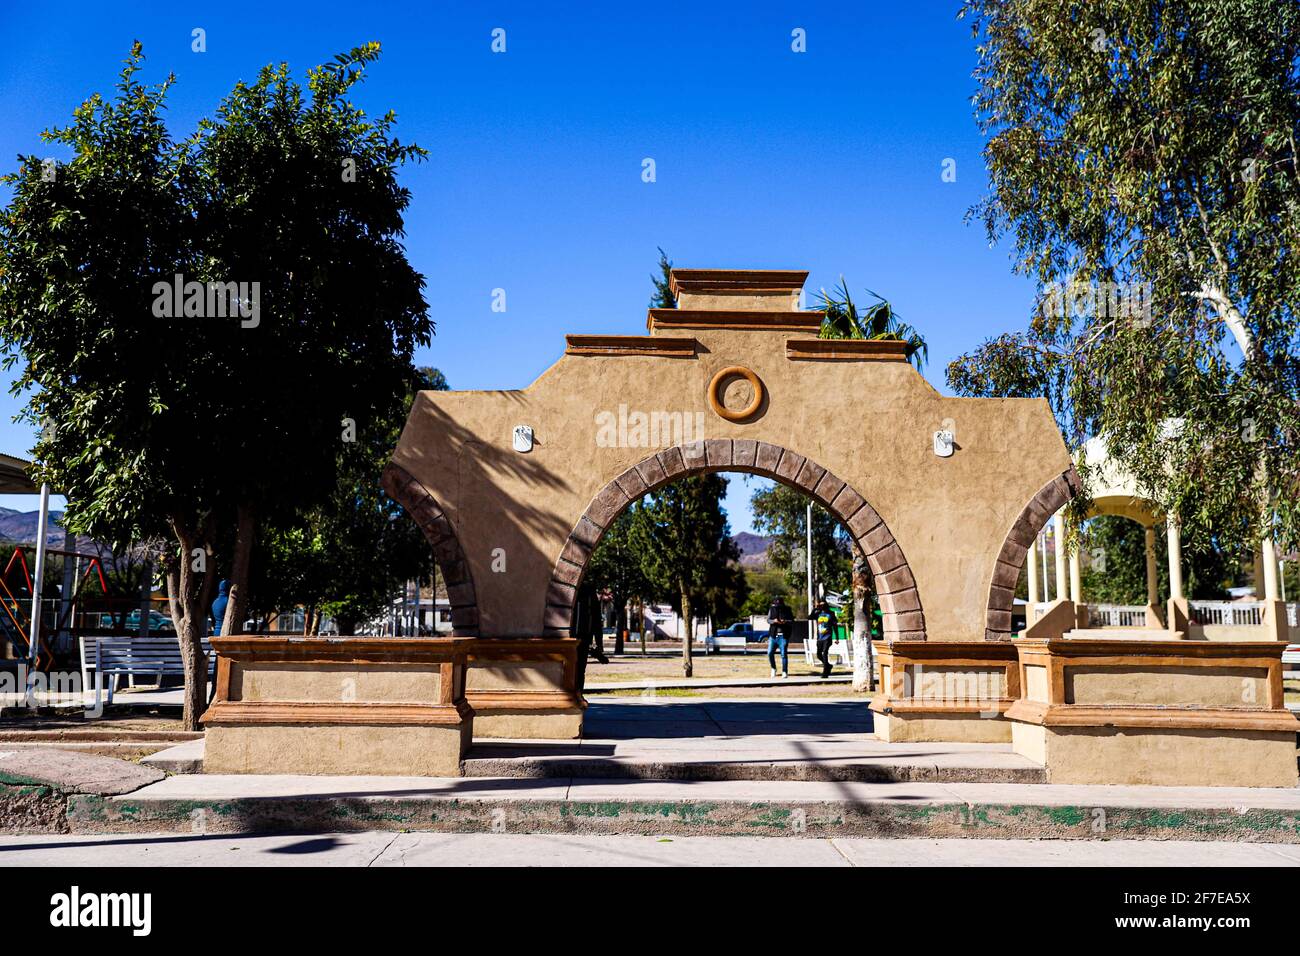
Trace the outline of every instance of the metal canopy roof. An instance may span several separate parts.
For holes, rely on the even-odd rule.
[[[0,494],[38,494],[40,490],[39,485],[33,482],[29,476],[30,462],[14,456],[0,453]]]

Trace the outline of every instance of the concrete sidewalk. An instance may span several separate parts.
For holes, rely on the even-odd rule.
[[[1057,785],[744,781],[670,781],[569,779],[178,775],[121,796],[70,795],[67,799],[67,827],[74,833],[141,832],[199,833],[322,832],[378,829],[447,832],[717,836],[860,837],[1048,839],[1177,839],[1300,844],[1300,790],[1278,789],[1061,786]]]
[[[1067,841],[810,839],[784,840],[757,837],[543,836],[500,834],[444,834],[372,832],[248,836],[0,836],[0,866],[264,866],[439,866],[470,867],[506,866],[697,867],[736,866],[831,867],[986,866],[1251,867],[1300,866],[1300,848],[1286,844],[1218,843],[1171,841]]]
[[[903,781],[1043,783],[1045,771],[1029,759],[1013,753],[1009,744],[902,744],[881,742],[872,736],[872,717],[865,700],[787,699],[713,699],[693,701],[623,698],[591,701],[584,719],[584,737],[578,741],[476,741],[463,764],[468,776],[633,778],[667,780],[753,780],[893,782]]]

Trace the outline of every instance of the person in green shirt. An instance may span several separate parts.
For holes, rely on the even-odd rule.
[[[836,615],[824,598],[817,603],[814,619],[817,643],[817,656],[823,666],[822,679],[831,675],[832,665],[829,659],[829,652],[834,639],[838,620]]]

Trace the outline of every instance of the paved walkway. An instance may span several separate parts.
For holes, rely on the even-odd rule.
[[[865,700],[833,701],[822,699],[712,699],[696,701],[621,698],[591,701],[584,720],[584,738],[577,741],[476,741],[464,763],[467,775],[489,777],[632,777],[673,780],[846,780],[869,781],[909,780],[1041,783],[1044,772],[1029,759],[1013,753],[1009,744],[887,744],[871,736],[872,717]]]
[[[474,778],[362,776],[185,774],[172,776],[123,796],[110,798],[110,802],[139,806],[151,802],[342,798],[475,802],[516,801],[598,802],[602,801],[707,802],[845,803],[907,806],[992,805],[1031,807],[1100,807],[1165,809],[1283,810],[1300,814],[1300,788],[1178,787],[976,783],[873,783],[834,781],[706,781]]]
[[[1300,847],[1282,844],[1149,841],[888,840],[843,838],[794,840],[756,837],[553,836],[363,832],[278,835],[213,835],[0,836],[0,866],[358,866],[689,866],[805,866],[894,868],[912,866],[1071,866],[1300,867]]]

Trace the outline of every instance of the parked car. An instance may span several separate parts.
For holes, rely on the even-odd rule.
[[[173,621],[156,610],[149,610],[149,629],[151,634],[162,632],[175,632]],[[128,614],[125,619],[124,627],[127,632],[139,631],[141,627],[141,612],[137,609]]]
[[[718,630],[706,637],[704,642],[706,654],[720,649],[723,646],[739,646],[743,651],[748,643],[766,641],[770,633],[766,630],[757,630],[749,622],[736,622],[729,627]]]

